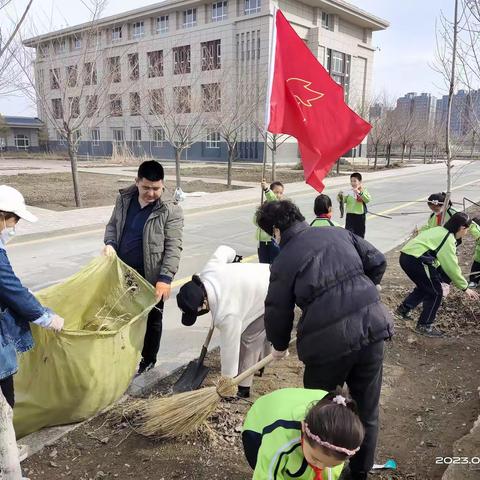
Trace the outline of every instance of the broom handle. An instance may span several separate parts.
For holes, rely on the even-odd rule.
[[[270,363],[274,360],[273,354],[269,354],[269,355],[265,357],[254,365],[243,372],[239,375],[233,378],[233,384],[238,385],[244,380],[255,373],[257,371],[264,367]],[[289,346],[293,344],[296,340],[296,336],[290,341]]]

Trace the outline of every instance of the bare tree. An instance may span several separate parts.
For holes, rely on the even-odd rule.
[[[283,134],[274,134],[270,132],[264,130],[264,126],[261,126],[259,122],[256,122],[256,126],[259,133],[263,140],[266,144],[267,149],[271,152],[271,182],[276,181],[276,157],[278,149],[287,141],[293,137]]]
[[[130,83],[122,80],[121,70],[122,58],[127,55],[126,47],[121,51],[112,48],[111,53],[105,49],[100,52],[98,20],[106,4],[106,0],[89,0],[88,6],[91,13],[91,19],[86,27],[80,32],[69,37],[59,36],[47,43],[41,43],[25,39],[24,57],[18,59],[18,63],[22,66],[26,81],[23,87],[24,92],[34,101],[38,103],[41,118],[50,126],[50,133],[57,134],[57,139],[66,144],[72,175],[75,203],[77,207],[82,207],[82,202],[78,172],[78,151],[83,134],[92,134],[107,117],[118,117],[123,115],[123,94],[130,88]],[[68,63],[56,56],[67,49],[70,41],[74,50],[78,50],[76,57],[68,57]],[[29,47],[36,47],[37,60],[36,62]]]

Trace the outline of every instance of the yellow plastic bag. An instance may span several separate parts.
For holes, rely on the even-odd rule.
[[[38,292],[37,297],[42,304],[49,307],[65,319],[64,331],[58,333],[31,325],[36,347],[19,357],[19,373],[15,377],[16,405],[14,411],[14,424],[18,438],[44,427],[72,423],[86,419],[119,399],[129,386],[139,360],[145,334],[147,314],[156,303],[153,286],[117,258],[117,256],[96,258],[78,273],[60,284]]]

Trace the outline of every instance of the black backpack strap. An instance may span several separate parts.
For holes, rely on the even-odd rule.
[[[451,233],[449,231],[445,236],[442,241],[439,245],[433,252],[435,256],[435,258],[442,247],[443,247],[448,238]]]
[[[335,224],[329,219],[327,219],[328,222],[330,226],[335,226]]]

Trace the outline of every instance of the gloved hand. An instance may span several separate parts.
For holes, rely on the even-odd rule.
[[[116,252],[114,248],[110,245],[105,245],[102,250],[102,255],[109,257],[112,256],[116,255]]]
[[[376,285],[377,291],[381,292],[382,290],[382,288],[380,284],[378,284]]]
[[[269,187],[269,186],[264,178],[263,180],[262,178],[261,187],[264,191],[268,189]]]
[[[287,349],[283,351],[278,351],[274,349],[273,348],[272,355],[273,359],[275,360],[279,360],[285,358],[287,358],[289,355],[289,350]]]
[[[56,331],[54,332],[59,332],[63,329],[64,323],[64,319],[61,317],[55,314],[52,318],[50,324],[45,328],[50,329]]]
[[[171,285],[167,283],[163,282],[157,282],[155,286],[157,301],[163,300],[164,301],[168,300],[170,296],[171,290]]]

